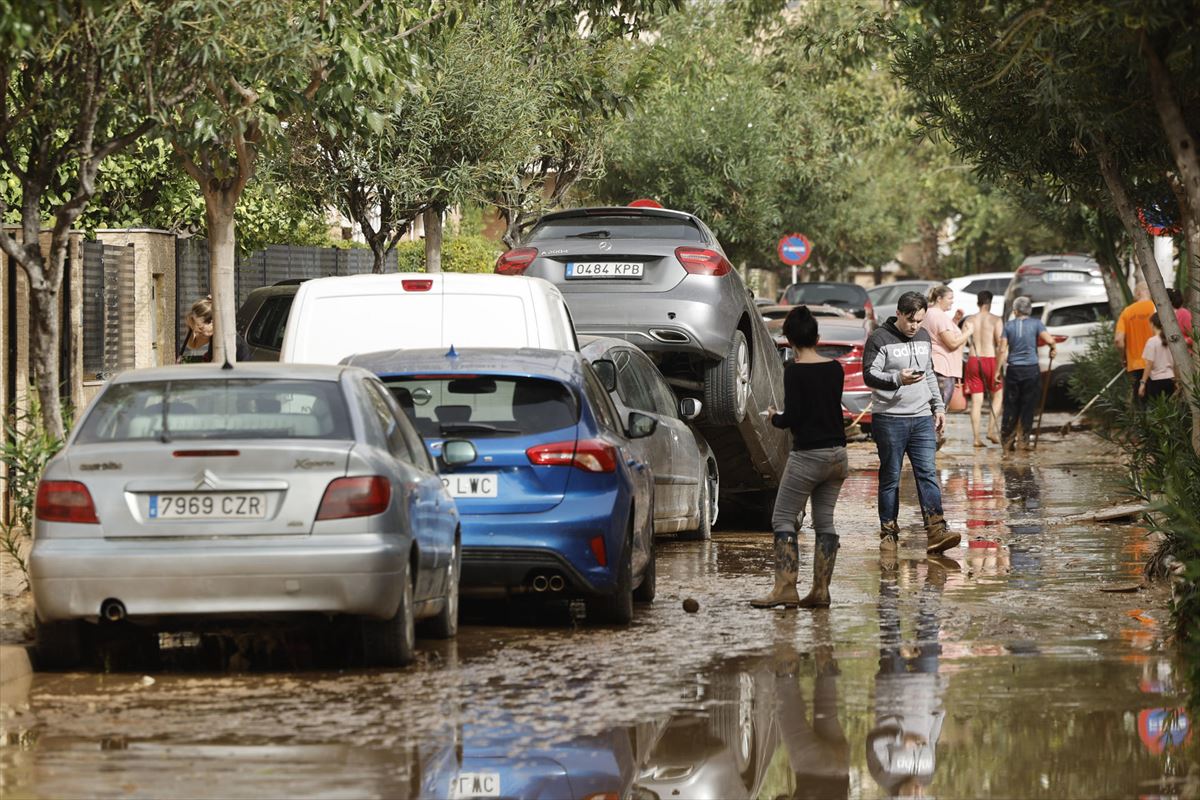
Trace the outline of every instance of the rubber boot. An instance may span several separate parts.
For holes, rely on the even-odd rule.
[[[880,536],[880,551],[886,553],[895,553],[898,548],[899,525],[896,520],[888,522],[881,523]]]
[[[776,531],[774,535],[774,568],[775,582],[772,591],[765,597],[752,600],[751,605],[756,608],[771,608],[779,606],[794,608],[798,606],[800,600],[796,586],[798,577],[799,561],[798,544],[795,531]]]
[[[961,534],[950,530],[947,526],[943,515],[939,513],[930,513],[926,524],[927,538],[927,554],[939,554],[958,545],[961,540]]]
[[[830,599],[829,588],[839,547],[838,537],[834,535],[818,535],[814,554],[813,581],[811,590],[804,598],[799,601],[798,608],[825,608],[830,606]]]

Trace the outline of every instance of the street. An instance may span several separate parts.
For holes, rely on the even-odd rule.
[[[444,797],[516,792],[529,796],[583,795],[578,786],[603,786],[614,797],[668,797],[887,796],[906,792],[941,797],[1104,797],[1195,793],[1195,752],[1185,720],[1170,716],[1183,703],[1167,641],[1167,587],[1108,594],[1100,588],[1135,587],[1152,543],[1139,526],[1068,521],[1121,495],[1122,467],[1091,434],[1044,437],[1038,453],[1001,458],[997,448],[972,453],[965,418],[956,416],[939,463],[949,521],[967,534],[947,558],[926,559],[910,473],[902,483],[901,550],[897,563],[882,562],[876,544],[874,444],[856,442],[836,518],[843,543],[828,611],[754,611],[747,601],[768,584],[769,536],[719,530],[710,542],[659,541],[658,599],[639,610],[629,630],[571,624],[564,608],[546,615],[468,603],[457,641],[421,641],[417,663],[408,669],[328,671],[308,667],[302,650],[291,667],[255,663],[253,651],[220,673],[182,649],[158,672],[36,674],[16,695],[6,687],[0,738],[0,788],[6,797]],[[806,527],[801,546],[801,586],[808,582],[813,534]],[[1000,548],[966,546],[976,536],[999,542]],[[695,615],[681,609],[685,597],[699,602]]]

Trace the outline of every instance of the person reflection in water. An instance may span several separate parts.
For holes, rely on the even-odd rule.
[[[849,746],[838,718],[837,663],[833,656],[827,611],[818,611],[814,616],[814,639],[817,643],[813,652],[814,677],[811,721],[801,690],[797,673],[799,660],[794,657],[785,659],[776,672],[776,711],[781,739],[794,775],[794,789],[791,798],[847,798],[849,791]]]
[[[876,782],[890,797],[921,797],[932,781],[936,765],[936,749],[945,714],[942,701],[945,685],[939,673],[939,614],[947,570],[958,570],[958,563],[944,556],[926,560],[927,573],[918,600],[915,647],[904,642],[901,628],[900,595],[895,568],[885,564],[881,570],[878,610],[880,630],[880,655],[874,695],[874,726],[865,740],[868,769]],[[919,562],[908,562],[914,571],[919,568]]]

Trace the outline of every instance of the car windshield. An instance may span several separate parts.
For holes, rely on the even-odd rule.
[[[632,215],[591,215],[549,219],[539,222],[526,237],[525,242],[530,243],[550,239],[572,238],[595,239],[608,238],[631,239],[664,239],[694,242],[705,242],[702,231],[691,220],[649,215]]]
[[[460,435],[482,438],[537,434],[574,426],[579,420],[579,410],[574,395],[565,385],[553,380],[519,377],[452,375],[386,376],[383,380],[423,437],[436,437]]]
[[[337,382],[264,379],[202,379],[110,384],[82,424],[77,443],[93,443],[158,439],[164,441],[199,439],[352,439],[352,430],[342,390]]]
[[[865,289],[859,286],[851,285],[825,284],[815,283],[813,284],[793,284],[786,290],[784,303],[789,305],[810,304],[826,304],[841,308],[862,308],[868,299]]]

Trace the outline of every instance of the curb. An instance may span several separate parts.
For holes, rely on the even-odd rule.
[[[6,686],[15,682],[30,679],[33,673],[32,663],[27,647],[19,645],[0,645],[0,686]]]

